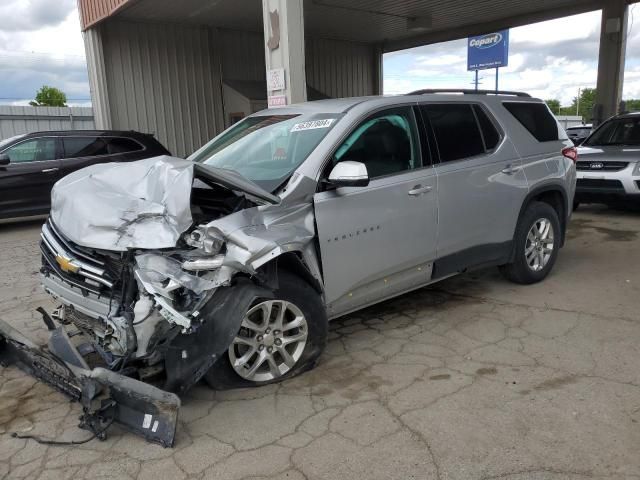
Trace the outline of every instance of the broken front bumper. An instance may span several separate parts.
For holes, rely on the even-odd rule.
[[[4,366],[15,365],[24,371],[44,382],[71,398],[81,403],[83,410],[80,427],[92,431],[98,438],[105,439],[105,431],[112,422],[119,424],[125,428],[165,447],[172,447],[174,443],[180,400],[175,394],[161,390],[153,386],[102,368],[89,369],[62,327],[50,328],[51,334],[47,347],[39,347],[0,318],[0,364]]]

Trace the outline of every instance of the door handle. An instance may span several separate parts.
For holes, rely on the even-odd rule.
[[[429,192],[432,190],[432,186],[426,186],[416,185],[412,189],[408,191],[408,195],[413,196],[418,196]]]
[[[515,173],[519,170],[519,168],[515,168],[510,164],[509,164],[505,167],[507,168],[502,169],[501,172],[508,175],[511,175]]]
[[[45,173],[51,173],[56,172],[60,169],[56,167],[52,167],[54,168],[50,168],[44,169],[40,172]]]

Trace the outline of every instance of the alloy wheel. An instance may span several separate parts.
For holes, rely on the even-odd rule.
[[[250,309],[244,317],[238,334],[229,348],[229,357],[232,367],[236,373],[246,380],[257,382],[264,382],[271,381],[283,376],[293,368],[301,357],[306,345],[308,333],[307,319],[300,309],[293,303],[282,300],[269,300],[257,304]]]
[[[539,218],[532,225],[527,235],[524,251],[526,262],[530,269],[537,272],[545,268],[549,261],[552,255],[554,246],[554,232],[553,227],[549,219],[545,218]]]

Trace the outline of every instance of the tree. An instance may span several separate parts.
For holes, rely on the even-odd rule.
[[[565,114],[572,115],[576,115],[576,110],[578,115],[582,116],[583,121],[587,123],[591,122],[593,118],[593,105],[595,104],[596,94],[596,88],[583,88],[580,93],[579,106],[578,103],[578,98],[574,97],[571,107],[568,108],[568,112]]]
[[[626,111],[632,112],[636,111],[640,111],[640,99],[632,99],[628,100],[625,100],[626,107]]]
[[[66,94],[57,88],[45,85],[37,92],[35,100],[30,102],[30,106],[40,106],[63,107],[68,106],[66,105],[67,99]]]
[[[546,102],[552,112],[557,115],[560,114],[561,105],[559,100],[557,99],[549,99],[544,101]]]

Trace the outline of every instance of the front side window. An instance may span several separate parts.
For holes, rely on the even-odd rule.
[[[585,141],[583,145],[592,146],[623,145],[640,145],[640,117],[634,118],[623,118],[610,120],[604,124],[598,129]]]
[[[380,177],[413,169],[421,166],[415,116],[411,107],[399,107],[380,112],[366,120],[359,126],[355,130],[337,150],[333,158],[333,165],[342,161],[357,161],[365,164],[370,178]]]
[[[220,136],[192,155],[189,159],[209,166],[233,170],[270,192],[276,191],[313,151],[336,123],[342,114],[313,114],[311,115],[272,115],[249,117],[236,124]]]
[[[485,148],[476,117],[470,104],[455,103],[447,104],[428,104],[420,107],[423,114],[427,116],[433,129],[441,162],[447,162],[480,155],[485,153]]]
[[[20,163],[38,161],[56,160],[56,138],[39,138],[37,139],[29,140],[13,146],[7,149],[4,153],[8,155],[10,159],[10,163]]]
[[[107,139],[100,137],[88,137],[63,137],[64,152],[65,152],[64,158],[74,158],[96,156],[108,154]]]

